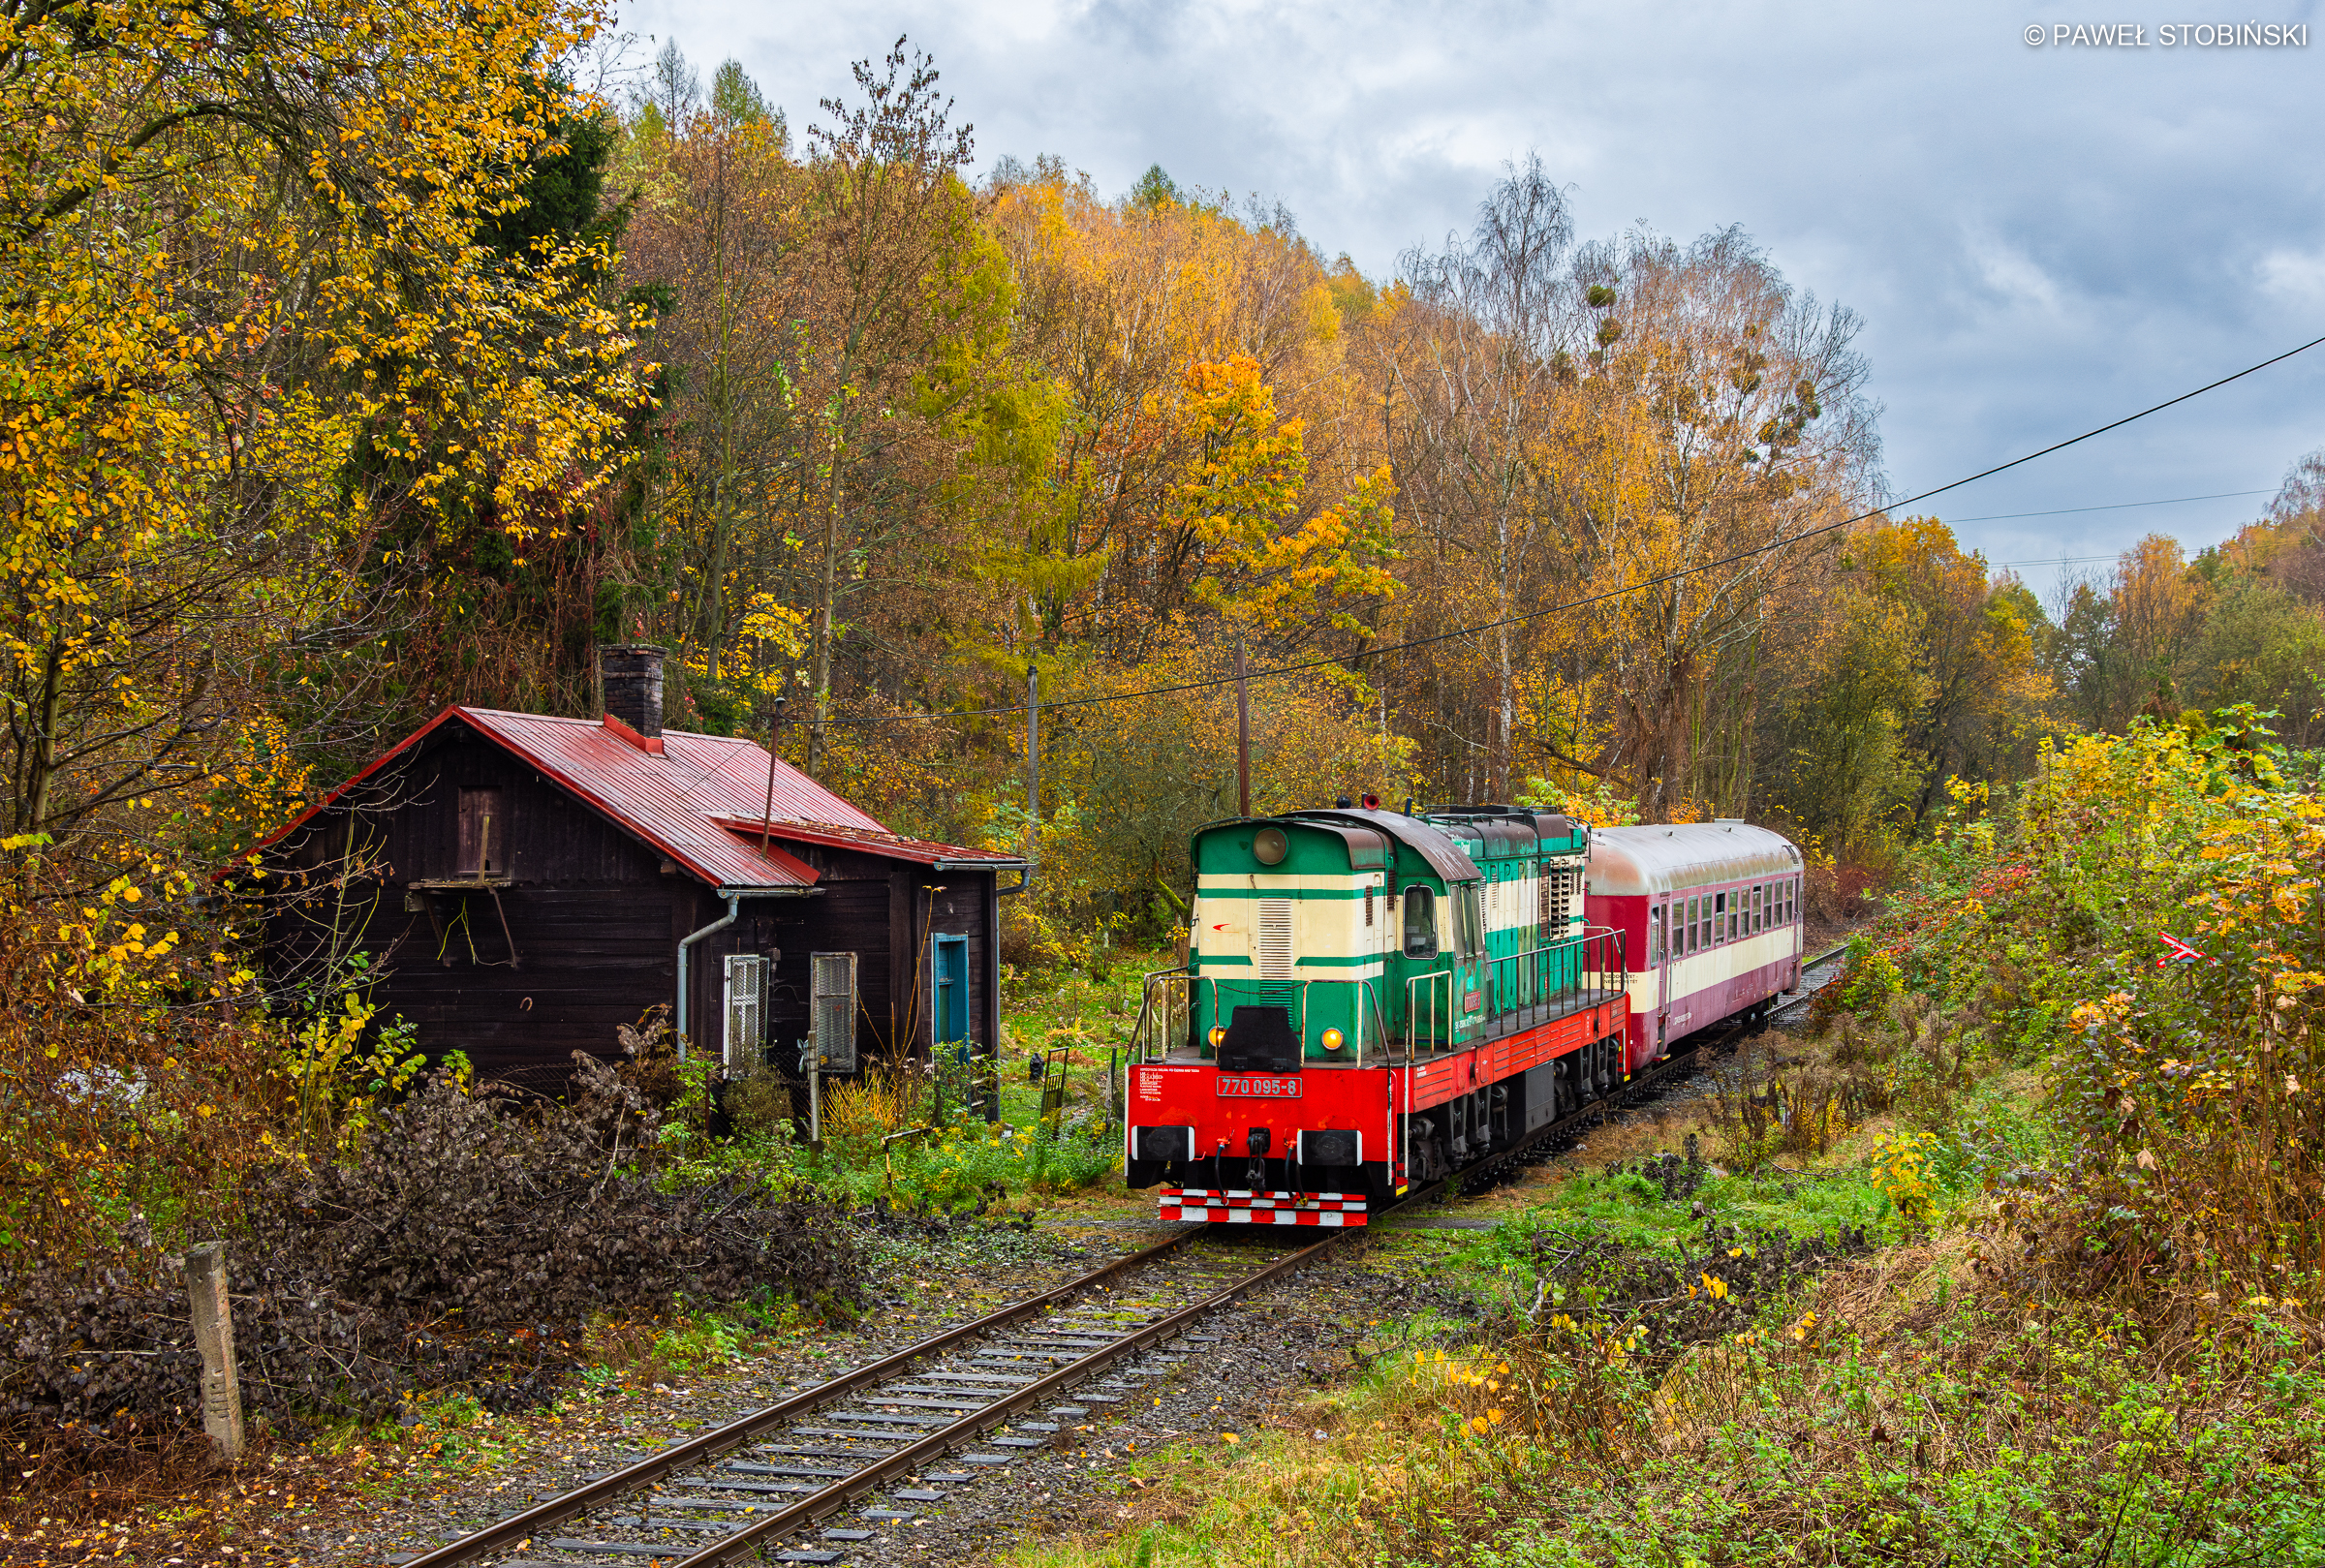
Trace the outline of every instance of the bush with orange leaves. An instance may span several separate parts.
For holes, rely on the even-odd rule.
[[[1978,788],[1956,788],[1960,811],[1851,959],[1857,977],[1882,965],[1892,983],[1843,988],[1843,1000],[1863,992],[1860,1025],[1878,1029],[1899,1010],[1888,994],[1941,1014],[1954,1058],[1968,1063],[2041,1062],[2048,1081],[2049,1157],[1984,1161],[1952,1128],[1932,1168],[1958,1186],[1982,1176],[2000,1191],[2000,1212],[2072,1289],[2116,1293],[2125,1307],[2281,1293],[2287,1280],[2325,1269],[2324,1050],[2317,1010],[2325,999],[2325,800],[2294,778],[2315,763],[2278,748],[2261,716],[2245,707],[2044,746],[2035,775],[2009,798],[1989,804]]]

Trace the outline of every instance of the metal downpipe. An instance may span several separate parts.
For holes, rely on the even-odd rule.
[[[740,893],[728,893],[727,911],[723,917],[698,929],[681,939],[676,950],[677,979],[675,1021],[676,1051],[680,1061],[686,1061],[689,1053],[690,950],[698,942],[733,925],[739,917]]]

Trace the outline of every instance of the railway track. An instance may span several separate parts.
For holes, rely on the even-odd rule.
[[[911,1520],[910,1510],[1071,1435],[1076,1422],[1132,1397],[1181,1360],[1163,1347],[1177,1337],[1200,1345],[1200,1320],[1254,1289],[1314,1263],[1347,1232],[1253,1265],[1249,1246],[1225,1246],[1192,1230],[851,1371],[401,1563],[401,1568],[490,1563],[500,1568],[702,1568],[759,1558],[796,1563],[839,1563],[879,1525]],[[852,1508],[856,1518],[826,1524]]]
[[[1204,1318],[1251,1291],[1313,1264],[1358,1231],[1342,1230],[1254,1266],[1249,1245],[1225,1245],[1193,1229],[988,1314],[940,1333],[401,1563],[400,1568],[443,1568],[480,1563],[506,1568],[702,1568],[759,1558],[793,1563],[840,1563],[879,1526],[914,1517],[893,1505],[938,1503],[951,1491],[1070,1436],[1078,1420],[1130,1399],[1139,1386],[1169,1374],[1171,1341],[1211,1342],[1196,1331]],[[1702,1065],[1762,1024],[1812,999],[1830,973],[1763,1018],[1634,1075],[1622,1091],[1467,1166],[1449,1180],[1416,1187],[1394,1207],[1417,1206],[1493,1176]],[[1804,977],[1844,951],[1839,946],[1803,965]]]

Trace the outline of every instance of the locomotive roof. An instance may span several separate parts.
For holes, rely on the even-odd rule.
[[[1786,874],[1801,867],[1800,850],[1782,835],[1739,820],[1703,823],[1596,828],[1592,833],[1588,874],[1590,893],[1604,896],[1641,896],[1707,884],[1742,880],[1765,874]]]
[[[1288,813],[1286,819],[1326,825],[1337,821],[1358,824],[1382,833],[1417,851],[1438,877],[1449,881],[1479,880],[1482,875],[1473,860],[1448,834],[1435,825],[1402,814],[1355,808]]]

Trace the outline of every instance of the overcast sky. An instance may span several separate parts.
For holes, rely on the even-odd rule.
[[[2309,27],[2306,46],[2163,46],[2163,32],[2210,9],[2138,0],[2117,19],[2145,27],[2146,48],[2050,42],[2049,25],[2092,20],[2071,12],[1977,5],[1594,6],[1394,3],[1158,3],[640,0],[620,16],[625,31],[676,42],[701,71],[736,56],[800,131],[862,55],[880,55],[900,32],[933,54],[987,166],[1002,154],[1056,153],[1116,195],[1154,162],[1185,184],[1280,199],[1326,258],[1346,250],[1369,275],[1389,275],[1401,251],[1466,228],[1505,163],[1534,150],[1570,192],[1586,238],[1640,224],[1682,239],[1732,223],[1751,231],[1796,286],[1861,314],[1893,496],[1910,495],[2125,415],[2325,333],[2324,41],[2316,0],[2277,7],[2260,19]],[[2297,456],[2325,444],[2325,347],[2177,410],[1928,505],[1997,564],[2112,554],[2149,530],[2175,534],[2193,551],[2256,515]],[[1989,521],[1974,518],[2248,491],[2235,499]],[[2059,569],[2036,565],[2023,574],[2047,591]]]

